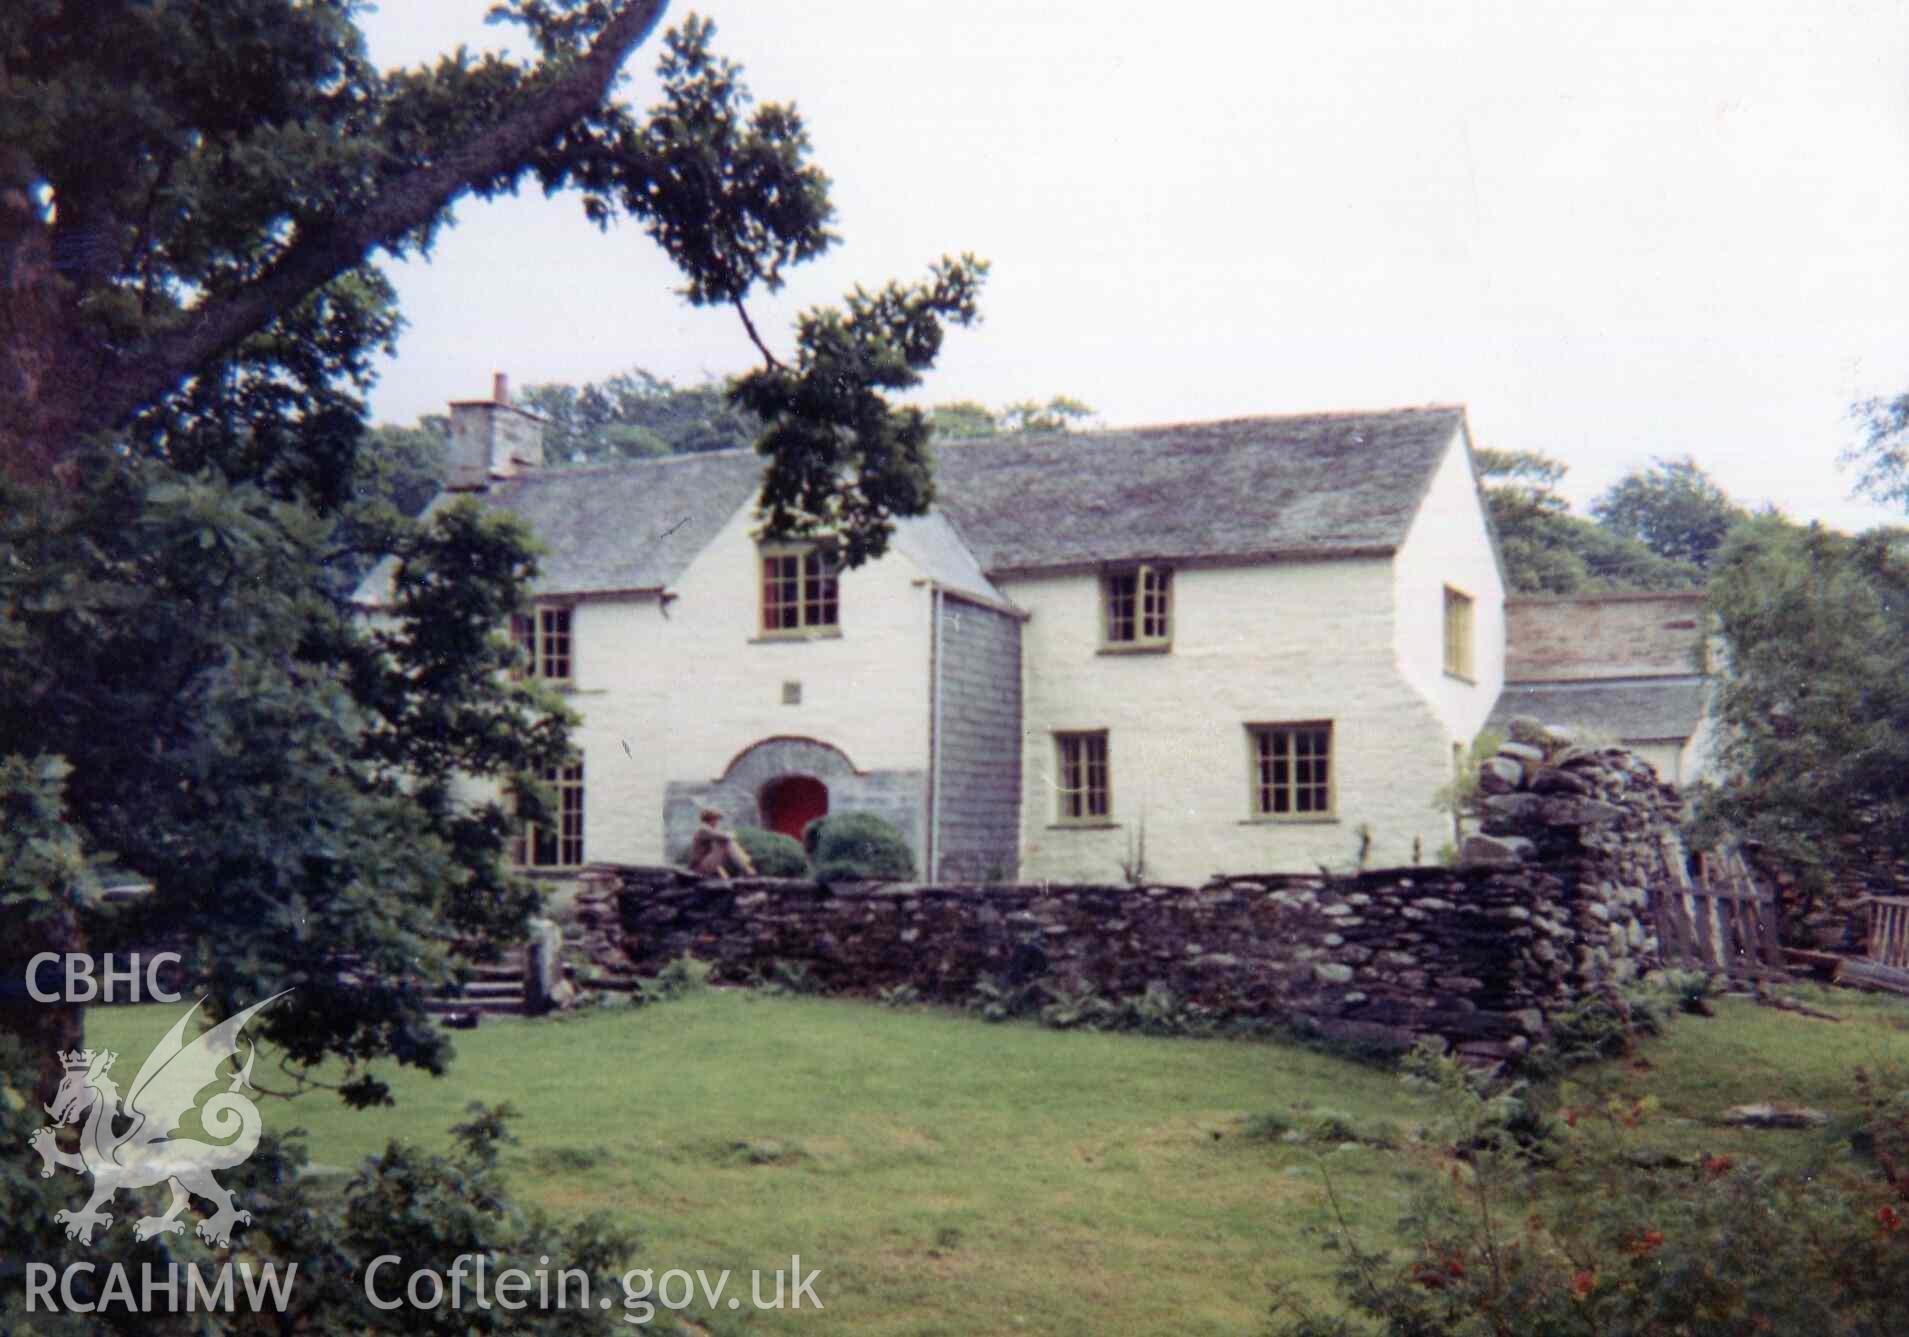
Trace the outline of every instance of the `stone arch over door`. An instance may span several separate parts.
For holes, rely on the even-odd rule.
[[[775,736],[758,741],[738,751],[715,781],[689,782],[671,781],[666,788],[664,819],[666,857],[679,858],[693,834],[702,807],[718,808],[730,824],[776,829],[778,820],[806,823],[816,813],[800,816],[803,805],[823,804],[826,812],[871,812],[890,822],[906,836],[920,867],[926,769],[860,770],[843,750],[821,740],[800,736]],[[800,829],[788,833],[800,838]]]
[[[808,737],[780,736],[759,741],[742,750],[731,760],[717,783],[725,789],[741,787],[757,793],[774,781],[792,776],[808,776],[833,789],[836,781],[860,774],[846,753],[831,745]]]

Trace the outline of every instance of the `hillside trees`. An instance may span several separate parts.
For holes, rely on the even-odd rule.
[[[1025,400],[1006,405],[997,411],[975,401],[954,401],[935,405],[929,413],[934,433],[940,439],[971,439],[1020,434],[1069,432],[1094,415],[1094,409],[1082,401],[1066,395],[1053,395],[1047,401]]]
[[[1670,590],[1690,588],[1701,583],[1701,571],[1695,564],[1662,556],[1635,537],[1572,514],[1565,499],[1555,491],[1569,469],[1565,464],[1538,451],[1476,450],[1480,478],[1514,593],[1564,594],[1614,590]]]
[[[1628,474],[1591,504],[1591,514],[1601,527],[1618,537],[1637,540],[1662,559],[1708,569],[1731,528],[1747,516],[1689,455],[1680,458],[1655,460],[1649,469]]]
[[[87,908],[78,874],[37,888],[49,939],[107,947],[157,927],[186,938],[194,974],[225,1006],[295,985],[293,998],[260,1020],[297,1063],[339,1055],[355,1066],[346,1094],[375,1102],[384,1090],[363,1066],[382,1057],[436,1068],[449,1051],[419,1003],[453,968],[458,937],[519,925],[534,899],[502,864],[514,806],[538,814],[537,776],[567,757],[561,704],[503,673],[514,653],[499,633],[535,566],[529,537],[505,520],[455,505],[418,524],[363,438],[370,358],[399,328],[390,288],[371,261],[423,250],[463,195],[488,198],[528,182],[577,195],[593,220],[632,217],[681,269],[689,302],[733,308],[763,364],[743,386],[763,423],[772,523],[787,533],[837,526],[852,562],[880,551],[894,516],[919,512],[931,497],[924,416],[887,402],[931,365],[946,321],[971,322],[985,266],[967,257],[937,263],[925,284],[853,292],[842,310],[813,311],[780,355],[749,319],[747,300],[832,244],[827,186],[792,107],[752,103],[736,68],[712,52],[710,25],[692,19],[662,39],[658,104],[641,117],[607,95],[662,11],[660,0],[509,0],[498,11],[530,33],[537,58],[448,56],[430,68],[381,75],[367,63],[350,0],[208,0],[192,5],[38,0],[0,12],[0,270],[11,278],[0,326],[0,758],[16,757],[0,807],[54,815],[50,834],[150,879],[149,926]],[[347,571],[394,558],[391,619],[369,628],[346,605]],[[460,802],[452,774],[493,778],[498,802]]]
[[[765,424],[753,414],[731,402],[728,384],[714,378],[686,387],[636,367],[603,380],[579,386],[558,382],[529,385],[517,396],[517,404],[545,418],[545,455],[550,464],[593,464],[672,453],[691,453],[753,447]]]

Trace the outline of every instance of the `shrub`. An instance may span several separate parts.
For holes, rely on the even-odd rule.
[[[671,961],[660,970],[654,979],[639,981],[637,1001],[648,1002],[666,1001],[707,990],[713,967],[710,963],[685,955]]]
[[[759,875],[766,877],[802,878],[808,876],[808,860],[801,843],[789,836],[755,827],[743,826],[735,831],[736,839],[750,859]]]
[[[823,982],[815,976],[808,961],[775,959],[766,972],[758,971],[754,981],[755,987],[768,996],[805,996],[818,995],[824,992]]]
[[[814,837],[814,877],[820,881],[896,880],[911,878],[916,872],[909,843],[898,829],[878,816],[867,813],[845,813],[818,820],[808,830]]]
[[[984,974],[975,981],[968,1007],[990,1022],[1002,1022],[1038,1013],[1050,995],[1039,980],[1029,980],[1016,984],[1010,978]]]
[[[1631,1054],[1639,1037],[1661,1035],[1678,1002],[1669,989],[1659,984],[1619,988],[1610,986],[1582,998],[1552,1022],[1552,1046],[1556,1063],[1560,1068]],[[1541,1062],[1533,1071],[1548,1072]]]
[[[1357,1319],[1314,1311],[1290,1288],[1282,1295],[1274,1333],[1281,1337],[1344,1337],[1377,1331],[1393,1337],[1486,1337],[1493,1334],[1629,1334],[1633,1337],[1729,1337],[1752,1332],[1867,1337],[1909,1329],[1909,1175],[1869,1175],[1825,1161],[1788,1174],[1721,1155],[1648,1161],[1638,1154],[1629,1132],[1651,1116],[1644,1103],[1555,1139],[1556,1164],[1532,1179],[1534,1160],[1514,1136],[1523,1101],[1515,1087],[1485,1084],[1447,1060],[1416,1054],[1410,1075],[1446,1097],[1447,1133],[1463,1154],[1427,1184],[1408,1222],[1417,1241],[1402,1256],[1363,1248],[1339,1218],[1329,1244],[1340,1253],[1339,1295]],[[1909,1134],[1909,1097],[1898,1074],[1857,1074],[1869,1138],[1878,1143]],[[1515,1200],[1537,1205],[1521,1221]]]
[[[1242,1136],[1248,1140],[1263,1141],[1280,1141],[1296,1131],[1291,1117],[1275,1112],[1269,1111],[1248,1116],[1242,1129]]]
[[[922,1002],[922,996],[918,988],[910,983],[902,983],[879,991],[878,1000],[882,1006],[894,1008],[914,1007]]]

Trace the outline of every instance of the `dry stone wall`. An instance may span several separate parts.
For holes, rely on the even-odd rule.
[[[907,984],[932,1001],[965,1003],[984,980],[1007,985],[1038,981],[1115,1001],[1159,986],[1224,1018],[1308,1021],[1332,1036],[1376,1045],[1403,1046],[1433,1034],[1478,1057],[1501,1058],[1523,1052],[1557,1014],[1583,995],[1632,978],[1656,963],[1646,890],[1661,868],[1663,840],[1679,812],[1674,790],[1659,784],[1647,764],[1616,748],[1589,752],[1534,724],[1487,765],[1479,807],[1483,830],[1467,842],[1462,866],[1375,870],[1341,876],[1278,874],[1224,877],[1198,888],[1112,885],[836,885],[768,879],[703,881],[675,868],[599,867],[588,871],[578,914],[620,961],[646,974],[685,954],[712,962],[718,979],[738,982],[771,975],[779,963],[801,967],[824,990],[868,994]]]

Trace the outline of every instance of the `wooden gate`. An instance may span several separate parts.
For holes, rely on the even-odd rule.
[[[1777,901],[1773,893],[1758,888],[1738,852],[1731,850],[1697,855],[1697,876],[1693,881],[1679,842],[1666,834],[1663,845],[1666,879],[1651,892],[1662,961],[1666,966],[1707,971],[1742,978],[1789,978],[1779,937]]]

